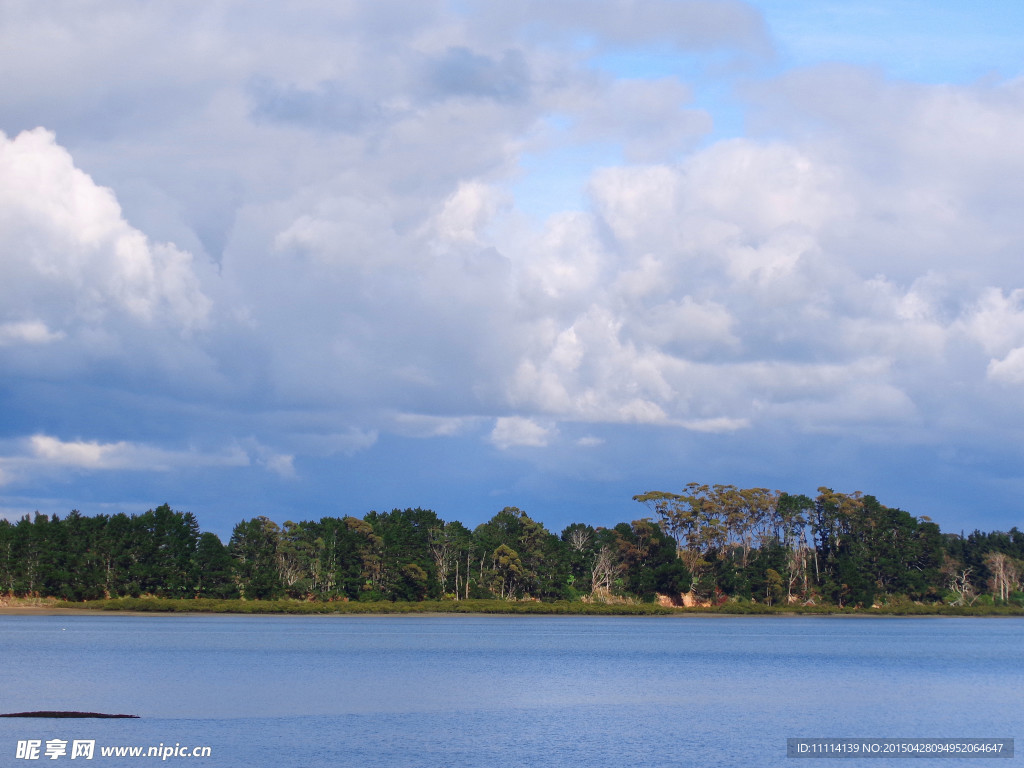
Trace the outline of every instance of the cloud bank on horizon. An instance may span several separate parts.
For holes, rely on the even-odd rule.
[[[1005,2],[970,11],[964,25],[943,30],[958,57],[977,52],[957,74],[936,49],[906,45],[914,13],[953,14],[955,4],[789,4],[727,0],[628,0],[497,3],[402,0],[259,6],[233,1],[135,4],[6,2],[0,32],[0,125],[0,509],[10,518],[29,511],[189,508],[214,530],[260,513],[282,520],[420,504],[473,525],[514,503],[556,529],[575,520],[609,524],[642,515],[631,494],[698,481],[762,485],[811,494],[819,484],[867,492],[953,529],[1018,525],[1024,380],[1024,79],[1002,59],[985,62],[1009,28],[1024,32],[1024,16]],[[857,37],[861,26],[892,33]]]

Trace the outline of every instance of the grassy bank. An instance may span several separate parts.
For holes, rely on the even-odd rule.
[[[241,600],[137,598],[120,598],[108,600],[79,602],[57,602],[54,607],[85,610],[173,613],[279,614],[286,615],[365,614],[417,614],[440,613],[465,614],[638,616],[723,615],[825,615],[962,616],[1024,616],[1024,608],[1009,606],[964,606],[904,604],[867,609],[843,608],[832,606],[771,606],[749,603],[728,603],[714,608],[673,608],[652,604],[605,604],[561,601],[551,602],[513,602],[490,600],[403,602],[310,602],[290,600],[251,601]]]
[[[315,615],[332,614],[424,614],[428,613],[538,615],[671,615],[675,610],[651,604],[619,605],[589,604],[578,602],[512,602],[492,600],[400,602],[313,602],[290,600],[244,600],[122,598],[109,600],[59,603],[59,607],[109,611],[265,614]]]

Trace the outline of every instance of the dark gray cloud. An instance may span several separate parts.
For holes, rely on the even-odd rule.
[[[364,131],[381,118],[381,110],[378,104],[354,94],[339,82],[323,82],[313,88],[305,89],[292,85],[280,85],[264,78],[255,78],[250,85],[249,92],[253,103],[252,114],[256,121],[266,120],[290,123],[315,129],[353,133]]]
[[[451,96],[463,96],[492,99],[499,101],[521,101],[528,97],[530,85],[530,77],[525,56],[518,50],[507,50],[499,57],[491,57],[477,53],[466,47],[460,46],[451,48],[427,61],[424,66],[428,87],[440,98]]]

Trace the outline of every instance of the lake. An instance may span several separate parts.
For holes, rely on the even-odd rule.
[[[820,766],[822,762],[786,759],[786,737],[1002,738],[1019,736],[1024,709],[1024,618],[325,616],[86,616],[0,616],[0,711],[69,710],[138,714],[139,720],[76,720],[0,719],[0,765],[74,765],[69,748],[74,740],[93,740],[96,751],[90,765],[109,767],[159,763],[237,768],[338,766],[404,768],[638,766]],[[122,758],[101,756],[100,746],[210,746],[211,757]],[[17,742],[67,740],[69,752],[54,759],[16,759]],[[957,765],[946,758],[873,759],[866,765]],[[989,759],[968,765],[1013,764]]]

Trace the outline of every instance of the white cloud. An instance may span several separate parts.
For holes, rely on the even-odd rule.
[[[981,295],[972,309],[965,313],[962,321],[966,331],[987,353],[994,355],[1005,354],[1024,342],[1024,287],[1007,292],[997,288],[988,288]]]
[[[479,182],[461,182],[454,193],[447,198],[440,213],[436,218],[435,225],[438,235],[443,242],[454,244],[464,243],[477,244],[481,242],[482,231],[492,220],[501,207],[508,204],[507,199],[495,189]]]
[[[79,440],[65,440],[46,434],[36,434],[12,444],[6,455],[0,456],[0,478],[7,483],[44,476],[61,475],[69,471],[91,473],[95,472],[140,471],[167,472],[184,468],[213,467],[242,467],[251,464],[249,454],[236,446],[214,454],[195,450],[171,450],[151,445],[127,441],[107,442]]]
[[[628,423],[651,424],[663,424],[668,421],[668,417],[663,408],[651,400],[640,398],[636,398],[622,404],[618,407],[613,420]]]
[[[44,462],[52,465],[74,467],[88,469],[108,469],[127,466],[131,460],[134,452],[134,447],[124,442],[106,444],[78,441],[65,442],[53,437],[42,435],[34,435],[29,441],[32,454]]]
[[[35,321],[13,322],[0,324],[0,346],[11,346],[19,344],[27,344],[31,345],[46,344],[65,338],[66,334],[62,332],[53,332],[42,321],[34,320]]]
[[[453,437],[465,433],[481,420],[477,417],[452,417],[405,413],[398,413],[393,416],[391,429],[401,435],[420,438],[441,437]]]
[[[270,471],[284,478],[292,478],[296,477],[296,472],[294,466],[294,456],[282,454],[275,454],[262,459],[260,463]]]
[[[994,359],[988,364],[987,375],[994,380],[1011,384],[1024,384],[1024,347],[1013,348],[1003,359]]]
[[[562,302],[578,300],[581,295],[588,296],[598,284],[607,258],[590,216],[579,213],[565,213],[552,217],[548,222],[542,237],[531,249],[530,254],[523,254],[524,263],[523,285],[528,291],[535,286],[542,299],[555,300]]]
[[[365,430],[355,427],[351,427],[344,431],[319,434],[304,434],[293,436],[292,440],[306,455],[323,456],[330,456],[337,455],[352,456],[369,448],[377,442],[379,435],[378,430]]]
[[[3,262],[7,278],[0,290],[0,299],[8,313],[45,309],[50,317],[68,324],[77,321],[95,322],[111,309],[119,310],[140,321],[192,329],[205,324],[211,307],[193,270],[191,256],[168,244],[154,244],[125,221],[112,190],[96,185],[89,176],[77,168],[68,152],[57,144],[53,133],[39,128],[9,139],[0,133],[0,233],[4,240]]]
[[[502,450],[514,447],[546,447],[556,431],[550,427],[546,427],[534,420],[527,418],[515,416],[516,417],[501,417],[497,419],[489,438],[490,442]]]
[[[92,206],[58,227],[44,210],[40,220],[79,250],[47,246],[44,259],[57,264],[49,290],[90,299],[74,320],[87,316],[108,355],[126,355],[119,329],[103,318],[116,310],[139,322],[205,329],[188,352],[208,359],[203,380],[230,390],[234,380],[259,383],[269,397],[321,407],[353,398],[370,408],[357,435],[311,437],[305,450],[346,454],[374,443],[375,411],[497,413],[516,401],[533,402],[552,417],[647,422],[671,417],[670,388],[649,358],[661,344],[710,345],[729,337],[731,320],[724,306],[698,298],[677,300],[685,327],[676,327],[669,310],[656,310],[644,349],[616,333],[630,319],[604,292],[623,272],[593,216],[579,213],[555,215],[536,239],[515,234],[514,201],[503,190],[544,120],[564,114],[573,128],[557,140],[619,142],[630,157],[646,160],[681,151],[708,129],[708,116],[691,108],[692,90],[681,80],[597,77],[587,60],[609,40],[629,47],[657,39],[676,49],[764,51],[766,36],[757,14],[741,3],[671,3],[592,7],[583,15],[538,4],[530,12],[486,6],[465,17],[413,4],[385,11],[322,10],[314,27],[289,10],[249,15],[245,30],[229,23],[232,4],[208,9],[202,24],[133,12],[111,29],[112,45],[93,63],[82,44],[67,52],[80,71],[111,66],[145,40],[154,53],[128,82],[111,81],[111,91],[131,103],[143,103],[139,86],[180,55],[151,33],[162,24],[189,30],[179,37],[190,61],[169,87],[177,99],[191,89],[195,99],[163,126],[133,119],[117,122],[108,143],[71,134],[92,168],[117,189],[137,189],[141,165],[149,193],[130,199],[141,220],[192,231],[186,242],[221,239],[219,276],[204,272],[179,248],[155,245],[130,225],[111,189],[97,185],[45,131],[23,134],[13,141],[31,145]],[[552,391],[520,393],[510,378],[534,365]],[[594,31],[595,49],[575,52],[556,42],[582,25]],[[395,422],[388,429],[450,433],[460,423],[439,415],[437,424]],[[38,192],[38,209],[69,209],[52,183]],[[39,321],[81,343],[66,319],[43,313]],[[71,32],[94,27],[94,21],[73,13],[60,22]],[[550,355],[536,332],[549,327],[562,340]],[[162,358],[189,370],[183,349],[168,349]],[[60,283],[68,265],[79,269],[75,287]],[[33,272],[25,280],[37,289],[48,284]],[[21,28],[43,35],[24,13]],[[213,225],[210,211],[228,222]]]

